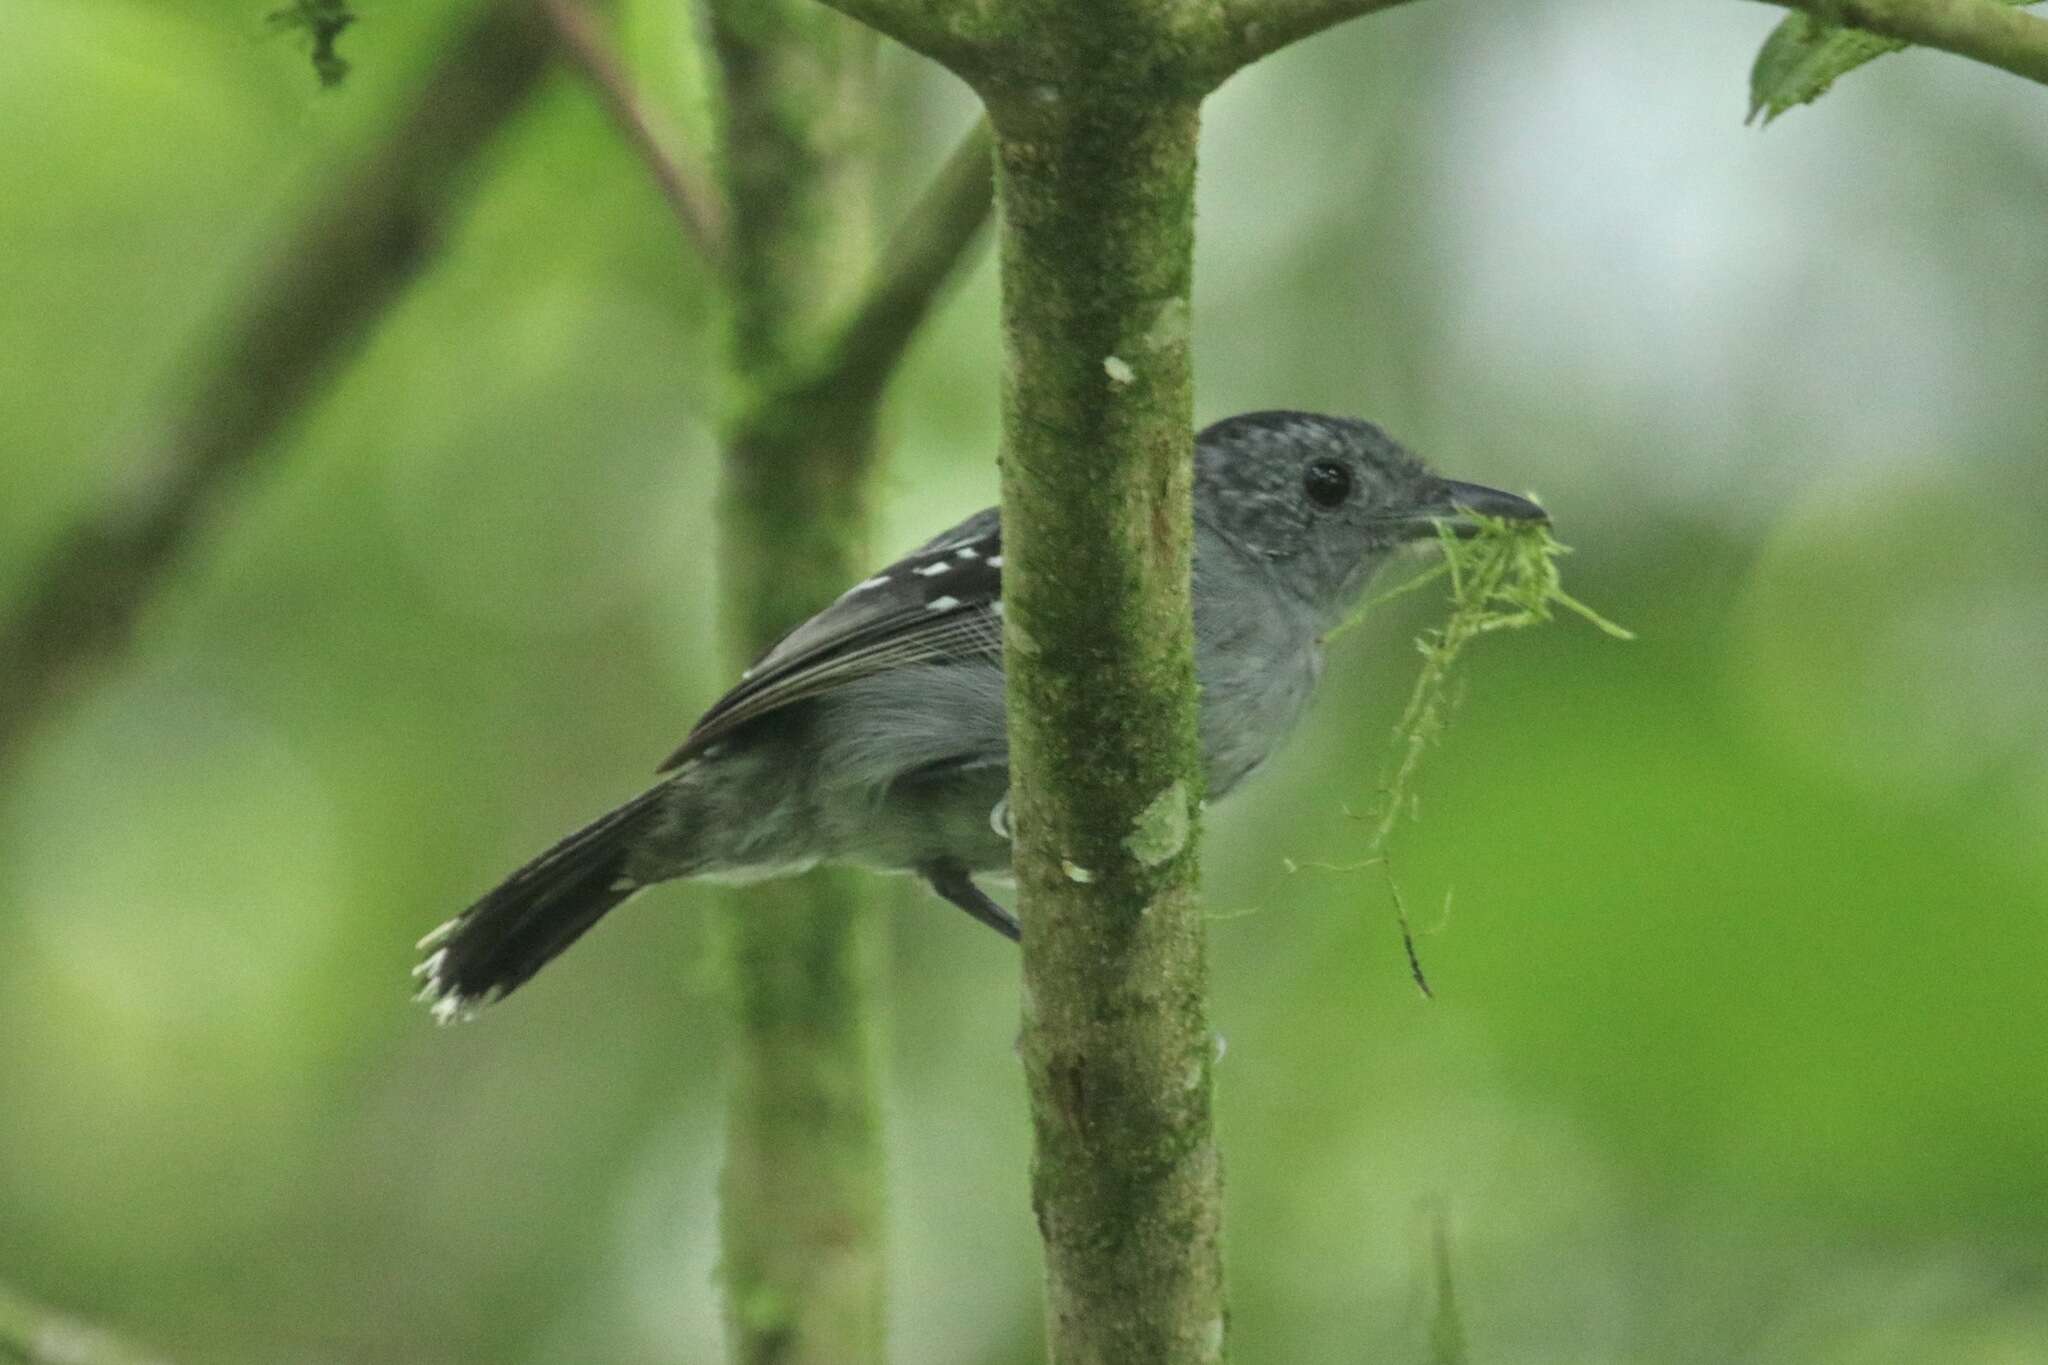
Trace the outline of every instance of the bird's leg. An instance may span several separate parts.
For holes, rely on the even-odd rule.
[[[1018,922],[1011,913],[984,893],[973,881],[965,866],[955,860],[943,859],[922,866],[918,871],[936,894],[1012,941],[1019,940],[1021,932]]]

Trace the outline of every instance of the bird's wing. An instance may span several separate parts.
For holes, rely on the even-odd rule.
[[[751,721],[859,677],[913,664],[978,656],[1001,656],[1001,541],[996,509],[989,509],[957,525],[843,594],[839,599],[792,630],[743,673],[741,682],[708,709],[679,749],[658,770],[668,773]]]

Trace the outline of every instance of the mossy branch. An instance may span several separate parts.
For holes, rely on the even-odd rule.
[[[1802,11],[1820,20],[1964,56],[2048,85],[2048,20],[1996,0],[1769,0],[1785,8]]]
[[[353,168],[335,177],[293,232],[257,268],[238,305],[185,366],[170,402],[141,421],[118,461],[123,481],[96,516],[64,534],[27,576],[28,594],[0,628],[0,761],[35,721],[124,645],[161,576],[209,522],[212,505],[358,346],[432,254],[464,182],[460,171],[524,103],[545,67],[550,35],[527,4],[492,5],[458,33],[401,116]]]
[[[1190,608],[1192,383],[1186,319],[1191,281],[1197,100],[1132,79],[1106,45],[1140,61],[1157,55],[1156,35],[1120,33],[1069,10],[1067,66],[1040,70],[1058,93],[997,105],[1005,345],[1003,497],[1009,726],[1026,1001],[1022,1042],[1036,1135],[1032,1196],[1046,1244],[1049,1333],[1056,1362],[1220,1360],[1224,1334],[1218,1153],[1213,1142],[1203,929],[1196,900],[1196,818],[1200,801]]]

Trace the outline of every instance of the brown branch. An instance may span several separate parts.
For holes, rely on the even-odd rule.
[[[371,331],[433,252],[463,168],[524,102],[546,66],[551,35],[524,0],[493,6],[459,32],[391,131],[353,169],[334,178],[302,222],[259,267],[243,301],[192,358],[175,399],[140,423],[120,461],[123,482],[96,516],[62,536],[27,577],[27,596],[0,625],[0,763],[36,720],[127,644],[155,583],[207,524],[214,499],[267,447]]]
[[[29,1302],[4,1287],[0,1287],[0,1361],[12,1365],[163,1365],[162,1359],[123,1341],[107,1331]]]
[[[566,60],[590,82],[610,117],[645,164],[693,247],[715,266],[722,263],[725,246],[725,210],[708,173],[675,139],[658,135],[631,82],[593,16],[576,0],[540,0],[541,9],[555,33]]]

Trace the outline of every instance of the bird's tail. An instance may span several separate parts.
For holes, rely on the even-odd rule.
[[[418,947],[429,954],[414,971],[425,982],[418,999],[431,1005],[435,1019],[444,1024],[464,1019],[516,989],[593,926],[601,917],[641,888],[626,875],[629,851],[657,817],[665,785],[650,790],[574,832],[512,874],[465,911],[424,937]]]

